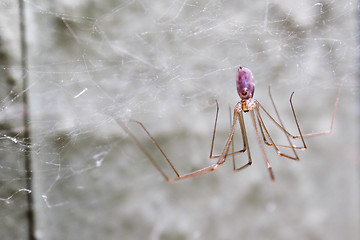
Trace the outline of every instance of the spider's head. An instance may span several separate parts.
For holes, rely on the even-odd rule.
[[[252,98],[254,93],[255,85],[254,78],[252,73],[249,68],[244,67],[240,67],[237,72],[237,77],[236,81],[237,89],[239,95],[242,100],[246,100]]]

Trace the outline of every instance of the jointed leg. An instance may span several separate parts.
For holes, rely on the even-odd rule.
[[[217,124],[218,119],[218,115],[219,109],[218,102],[216,101],[217,108],[216,111],[216,115],[214,125],[213,133],[212,137],[212,141],[211,145],[210,154],[209,158],[212,159],[218,158],[221,156],[219,155],[213,155],[213,150],[215,137]],[[246,149],[244,143],[244,148],[240,150],[236,151],[234,151],[233,144],[232,145],[232,149],[231,153],[227,153],[227,156],[232,155],[233,155],[244,152]],[[233,124],[231,120],[231,108],[230,111],[230,131],[231,133],[232,126]]]
[[[294,147],[297,150],[306,150],[306,146],[305,142],[303,138],[308,137],[323,135],[329,134],[332,132],[333,126],[334,121],[338,106],[339,98],[340,100],[341,84],[337,90],[337,94],[333,109],[330,126],[328,130],[319,132],[306,134],[302,134],[299,125],[292,101],[292,98],[294,93],[291,94],[290,100],[290,104],[291,108],[294,118],[296,124],[299,132],[299,135],[295,135],[291,134],[278,123],[264,108],[260,103],[259,105],[260,109],[283,131],[289,136],[294,139],[302,138],[301,139],[304,145],[302,146],[303,147],[278,145],[278,147],[290,148]]]
[[[188,174],[180,175],[167,157],[153,137],[151,135],[146,129],[141,122],[135,121],[133,121],[142,127],[142,128],[147,134],[156,147],[161,153],[173,170],[177,176],[177,177],[173,178],[169,178],[156,162],[153,158],[130,130],[126,127],[124,123],[118,120],[117,121],[118,125],[130,136],[135,143],[140,149],[147,157],[164,178],[167,182],[172,182],[201,175],[211,172],[216,170],[219,164],[217,163],[201,169],[190,173]]]
[[[216,114],[214,126],[212,138],[211,148],[210,150],[210,154],[209,158],[211,159],[220,157],[218,156],[212,156],[213,152],[213,148],[214,144],[215,136],[217,124],[218,119],[219,107],[217,100],[216,101],[216,106],[217,106],[216,110]]]
[[[331,133],[333,129],[333,125],[335,117],[337,111],[338,103],[340,98],[340,94],[342,85],[340,85],[337,91],[337,94],[336,99],[334,105],[331,121],[330,126],[328,130],[314,133],[305,134],[298,136],[291,136],[294,138],[298,138],[302,136],[303,137],[309,137],[323,135],[329,134]],[[292,99],[290,97],[290,103],[293,110],[294,108],[292,103]],[[296,117],[295,115],[295,120],[297,123]]]
[[[270,164],[268,160],[267,155],[266,155],[264,147],[261,140],[257,126],[256,120],[255,116],[254,111],[250,111],[251,116],[252,120],[255,130],[259,145],[263,155],[263,157],[267,165],[268,170],[271,178],[273,181],[275,180],[271,165]]]
[[[152,157],[146,150],[143,146],[132,133],[125,125],[124,123],[118,120],[116,120],[118,124],[132,139],[135,143],[146,156],[152,163],[158,171],[159,171],[166,181],[169,181],[169,179],[165,173],[164,173],[160,167]],[[166,156],[161,149],[158,148],[163,155],[167,160],[177,176],[179,177],[179,175],[178,173],[172,165],[170,161],[168,160]],[[143,125],[139,122],[136,122],[144,129],[145,129]],[[150,137],[152,141],[156,143],[155,145],[158,146],[155,140],[154,141],[152,137]],[[149,133],[145,130],[148,134],[149,136]]]
[[[227,156],[235,153],[228,154],[228,153],[230,146],[231,142],[233,141],[233,137],[235,130],[237,122],[238,116],[235,110],[234,109],[233,122],[232,120],[232,125],[228,139],[223,150],[221,154],[218,158],[217,164],[220,165],[224,163]],[[240,150],[239,152],[241,152]]]
[[[293,151],[296,156],[296,154],[295,150],[306,150],[306,145],[296,116],[295,110],[292,103],[292,99],[294,92],[291,94],[290,99],[290,103],[292,111],[297,128],[300,135],[299,136],[295,136],[289,133],[285,128],[282,122],[271,94],[270,87],[269,88],[269,95],[277,116],[279,120],[280,124],[267,112],[261,104],[259,104],[259,107],[273,122],[284,132],[289,143],[289,145],[276,145],[277,148],[281,147],[282,148],[291,148]],[[272,143],[267,142],[266,138],[262,129],[263,125],[265,129],[265,124],[264,124],[260,115],[260,112],[258,111],[259,116],[263,124],[261,124],[259,119],[259,123],[262,135],[263,135],[264,141],[267,145],[274,145],[273,141]],[[292,139],[299,138],[300,136],[303,146],[296,146],[292,144],[289,138],[290,137],[294,138]]]
[[[295,150],[295,148],[290,139],[288,133],[287,135],[287,131],[282,131],[284,132],[289,144],[289,146],[285,146],[291,148],[294,155],[294,157],[291,156],[283,153],[278,148],[284,145],[276,145],[270,135],[261,117],[259,110],[259,108],[254,109],[256,111],[259,124],[264,140],[265,143],[274,147],[277,152],[278,155],[281,156],[289,158],[295,160],[299,160],[299,158]],[[279,124],[281,127],[281,129],[285,129],[284,125],[279,114],[271,94],[270,87],[269,88],[269,96],[271,100],[273,106],[279,122]],[[301,139],[303,143],[303,148],[307,149],[306,148],[305,142],[302,136],[302,134],[299,125],[297,121],[295,112],[292,104],[292,100],[293,92],[290,97],[290,102],[292,107],[292,111],[295,118],[296,124],[301,137]],[[271,144],[268,143],[264,134],[263,129],[264,129],[266,134],[270,140]]]
[[[284,157],[295,160],[299,160],[299,158],[295,150],[295,148],[290,141],[289,137],[286,135],[287,138],[290,143],[290,146],[284,146],[287,147],[292,148],[294,155],[295,156],[290,156],[290,155],[282,153],[279,149],[279,147],[283,147],[283,145],[276,145],[265,125],[262,119],[258,108],[255,109],[256,113],[256,116],[258,121],[261,134],[263,138],[265,144],[269,146],[273,146],[275,149],[278,155]],[[270,144],[267,139],[268,138],[270,142]]]
[[[244,146],[244,149],[240,151],[243,151],[241,152],[247,151],[248,155],[248,163],[236,169],[235,158],[233,154],[233,167],[234,171],[239,171],[251,165],[252,163],[252,161],[249,146],[246,131],[245,124],[243,116],[243,112],[242,111],[236,114],[238,114],[238,119],[241,130],[242,138]],[[233,140],[232,143],[233,145]]]

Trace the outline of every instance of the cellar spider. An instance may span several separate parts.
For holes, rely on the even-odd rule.
[[[296,150],[307,150],[304,138],[314,136],[329,134],[332,132],[334,119],[336,112],[340,94],[340,87],[339,87],[334,106],[330,127],[327,131],[307,134],[302,134],[296,115],[292,101],[294,91],[290,97],[290,105],[294,119],[299,135],[293,135],[286,130],[278,112],[271,94],[269,86],[269,96],[277,117],[277,121],[272,117],[258,101],[253,98],[255,85],[253,74],[247,67],[240,67],[237,72],[237,77],[236,81],[237,91],[241,99],[235,106],[233,114],[233,118],[230,122],[230,133],[221,154],[217,156],[213,156],[213,151],[219,108],[217,100],[216,103],[216,114],[212,138],[210,153],[210,159],[217,159],[217,162],[207,167],[183,175],[179,174],[171,162],[156,141],[141,122],[133,120],[132,121],[138,124],[146,133],[150,139],[165,159],[176,175],[176,177],[172,178],[168,177],[155,160],[149,153],[132,132],[127,128],[123,122],[116,120],[120,127],[127,133],[160,173],[168,183],[194,177],[215,171],[221,165],[225,162],[227,157],[231,155],[233,160],[233,171],[239,171],[251,165],[252,161],[250,151],[245,125],[243,114],[249,112],[255,131],[258,143],[269,172],[271,180],[275,180],[272,169],[265,151],[264,145],[272,146],[279,156],[295,160],[299,160]],[[264,113],[285,135],[289,145],[279,145],[274,142],[264,122],[260,112]],[[237,122],[239,123],[243,142],[243,149],[234,152],[234,147],[233,138]],[[242,152],[247,152],[248,162],[240,167],[236,167],[234,155]],[[302,146],[296,146],[292,144],[291,139],[301,139]],[[292,155],[286,154],[280,151],[281,147],[291,149]],[[230,144],[233,151],[229,154]]]

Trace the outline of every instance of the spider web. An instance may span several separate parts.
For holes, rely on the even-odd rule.
[[[0,58],[1,64],[0,121],[0,205],[3,239],[24,239],[27,235],[27,195],[31,194],[35,219],[35,236],[40,239],[132,239],[238,239],[341,239],[357,239],[359,218],[358,177],[359,162],[357,142],[358,100],[358,3],[352,0],[336,1],[217,1],[161,1],[133,0],[98,2],[86,0],[55,3],[47,1],[24,1],[28,52],[28,66],[26,70],[29,86],[23,90],[18,6],[14,1],[0,0]],[[295,90],[294,104],[303,132],[309,133],[328,129],[338,86],[342,85],[340,102],[332,135],[307,140],[308,150],[300,153],[300,163],[278,157],[271,148],[267,149],[277,182],[271,182],[263,162],[251,122],[246,120],[253,165],[240,173],[233,173],[230,161],[214,173],[175,184],[166,183],[144,155],[116,123],[116,119],[124,121],[135,118],[145,125],[181,173],[189,172],[211,164],[208,159],[215,114],[215,99],[220,103],[219,123],[214,152],[221,152],[229,132],[228,104],[232,109],[239,100],[235,87],[235,72],[240,65],[251,69],[256,80],[255,98],[271,111],[268,89],[270,85],[282,119],[291,131],[296,131],[289,105],[290,93]],[[27,189],[24,153],[27,146],[23,124],[23,94],[28,94],[31,132],[31,153],[32,189]],[[129,123],[130,128],[154,157],[165,167],[164,160],[145,134],[133,124]],[[246,161],[245,156],[239,156],[237,162]]]

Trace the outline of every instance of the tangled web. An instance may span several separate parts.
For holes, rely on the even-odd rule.
[[[137,119],[143,122],[180,167],[191,169],[206,163],[215,110],[215,98],[219,101],[221,110],[218,147],[220,151],[228,130],[227,104],[234,106],[238,100],[235,88],[235,71],[240,66],[248,66],[256,77],[255,97],[265,105],[268,103],[267,86],[271,84],[281,111],[289,111],[288,99],[292,90],[299,94],[297,109],[299,115],[304,114],[304,128],[311,132],[325,127],[329,119],[336,90],[342,78],[344,93],[341,99],[354,99],[359,92],[356,84],[358,40],[356,21],[357,2],[351,0],[341,1],[261,1],[257,2],[212,0],[208,1],[175,0],[171,1],[130,0],[105,2],[83,1],[63,1],[57,4],[46,1],[24,1],[26,21],[27,66],[21,65],[18,7],[15,2],[3,0],[0,21],[0,58],[1,62],[0,119],[1,132],[0,139],[0,201],[5,219],[18,219],[28,206],[24,196],[31,194],[37,218],[37,237],[47,239],[57,239],[64,234],[64,227],[69,236],[81,226],[87,230],[81,236],[94,239],[105,234],[101,227],[106,226],[110,238],[121,234],[127,238],[138,239],[142,237],[177,234],[188,239],[203,237],[229,239],[243,230],[246,226],[236,228],[228,215],[230,210],[217,218],[209,225],[200,222],[191,226],[191,222],[202,218],[194,212],[190,221],[180,208],[194,207],[190,202],[177,200],[178,206],[169,211],[169,190],[175,199],[197,191],[204,192],[202,200],[214,193],[199,189],[210,185],[205,180],[185,190],[179,185],[172,187],[161,185],[161,179],[142,154],[113,120]],[[356,106],[349,106],[339,110],[340,119],[351,125]],[[316,236],[326,236],[326,214],[321,212],[320,227],[312,230]],[[227,198],[230,206],[250,192],[251,186],[243,186],[244,191]],[[29,113],[30,139],[24,139],[23,112]],[[260,173],[247,174],[256,184],[266,172],[259,166]],[[24,157],[27,148],[31,150],[31,169],[26,169]],[[144,134],[133,129],[148,148],[153,147]],[[332,142],[333,146],[351,153],[355,146],[340,147],[338,142]],[[258,236],[267,231],[266,221],[257,219],[261,230]],[[351,130],[340,128],[344,135],[337,134],[337,139],[344,139],[343,135],[354,136]],[[75,224],[67,224],[69,212],[79,219]],[[353,229],[345,228],[338,235],[353,234]],[[29,105],[24,109],[24,94],[28,96]],[[11,220],[7,220],[5,226],[19,226]],[[218,226],[214,232],[205,230],[212,225]],[[28,87],[23,88],[23,79],[28,78]],[[211,205],[215,210],[219,202],[218,198]],[[26,178],[26,171],[32,171],[31,179]],[[31,181],[32,190],[26,187],[26,181]],[[288,232],[280,232],[278,236],[290,236]],[[312,189],[304,195],[304,199],[311,195]],[[161,215],[163,220],[151,221]],[[88,227],[93,225],[97,233]],[[26,219],[19,221],[26,225]],[[143,227],[144,231],[135,230]]]

